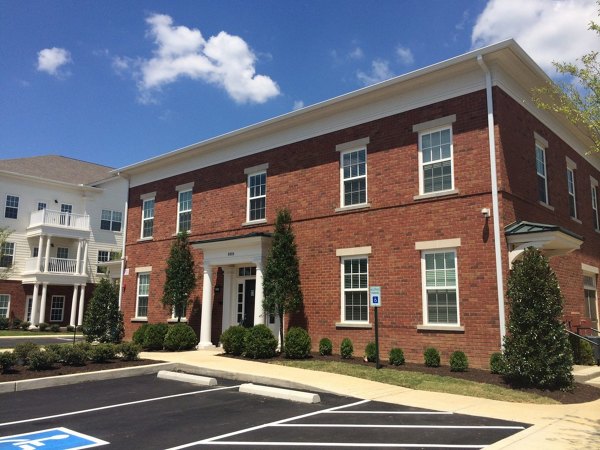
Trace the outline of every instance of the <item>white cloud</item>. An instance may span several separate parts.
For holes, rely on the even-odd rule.
[[[396,49],[396,53],[402,64],[406,65],[410,65],[414,63],[414,57],[412,52],[409,48],[399,45]]]
[[[371,66],[371,70],[368,74],[362,71],[357,71],[357,76],[360,82],[366,86],[380,82],[388,79],[394,76],[393,72],[390,70],[388,60],[377,59],[372,62]]]
[[[357,46],[348,54],[348,57],[353,60],[359,60],[363,58],[364,56],[364,54],[363,49]]]
[[[70,73],[64,69],[64,66],[72,62],[70,52],[63,48],[52,47],[54,48],[50,48],[44,49],[38,52],[38,57],[37,70],[40,71],[45,72],[53,76],[61,78],[69,75]]]
[[[295,111],[303,108],[304,106],[304,102],[301,100],[295,100],[293,106],[293,111]]]
[[[152,58],[140,61],[139,85],[142,101],[146,102],[152,99],[152,93],[182,77],[201,80],[222,87],[235,102],[242,103],[249,102],[263,103],[280,93],[279,87],[269,76],[257,75],[255,70],[256,56],[242,38],[231,35],[223,31],[205,41],[200,30],[181,26],[174,26],[172,18],[167,15],[154,14],[146,20],[150,27],[148,35],[152,37],[157,47]],[[123,69],[126,61],[113,59],[113,67]]]
[[[600,50],[600,41],[595,32],[588,30],[589,23],[597,17],[597,3],[593,0],[490,0],[484,10],[478,18],[472,32],[472,47],[476,48],[495,43],[508,38],[514,38],[545,71],[555,73],[551,61],[572,61],[593,50]]]

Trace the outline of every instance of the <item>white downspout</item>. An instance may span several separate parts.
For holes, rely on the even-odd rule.
[[[503,276],[500,237],[499,203],[498,198],[498,185],[496,161],[495,135],[492,90],[492,84],[491,73],[484,61],[482,55],[477,55],[477,61],[485,75],[487,102],[489,151],[492,200],[492,213],[494,233],[495,260],[496,270],[499,317],[500,339],[500,344],[503,349],[504,337],[506,333],[504,295]]]
[[[129,193],[130,183],[129,177],[124,176],[120,173],[117,175],[124,178],[127,182],[126,198],[124,206],[123,221],[123,240],[122,245],[120,274],[119,287],[119,293],[118,302],[119,310],[121,310],[123,290],[123,281],[125,268],[126,258],[125,252],[126,246],[127,231],[128,213],[128,197]]]

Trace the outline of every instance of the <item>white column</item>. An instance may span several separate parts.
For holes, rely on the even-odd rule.
[[[38,283],[34,284],[34,285],[32,301],[32,305],[31,322],[30,328],[35,328],[37,324],[38,315],[39,307],[39,299],[38,295],[39,291],[39,285]]]
[[[202,297],[201,322],[200,333],[200,341],[198,345],[198,349],[213,348],[214,346],[211,341],[212,323],[211,324],[212,314],[213,291],[212,282],[212,267],[205,261],[203,276]]]
[[[223,283],[222,292],[223,304],[222,325],[222,329],[224,332],[227,328],[236,323],[232,320],[233,312],[234,308],[232,308],[233,304],[232,299],[231,289],[233,269],[232,267],[223,267]]]
[[[77,252],[76,259],[76,269],[75,273],[80,275],[81,271],[81,253],[82,241],[81,238],[78,242]]]
[[[45,322],[46,302],[47,293],[47,289],[48,283],[43,283],[42,291],[40,308],[39,315],[39,323]]]
[[[44,272],[48,272],[49,262],[50,256],[51,240],[51,236],[48,236],[47,238],[45,255]]]
[[[254,319],[254,325],[265,324],[265,317],[263,309],[263,301],[264,297],[263,290],[263,276],[262,269],[263,271],[262,261],[258,261],[256,264],[256,279],[255,296]]]
[[[77,326],[82,325],[83,319],[84,310],[85,292],[85,286],[83,283],[80,287],[80,297],[78,313],[78,317]]]
[[[38,246],[38,251],[36,268],[36,272],[39,272],[41,269],[41,262],[43,246],[43,238],[44,236],[40,234]]]
[[[78,285],[76,284],[75,283],[74,287],[72,299],[71,310],[70,318],[70,322],[69,322],[71,326],[76,326],[76,317],[77,303],[78,289]]]
[[[87,269],[88,249],[88,241],[86,240],[83,241],[84,248],[84,252],[82,264],[83,264],[82,270],[81,274],[85,276],[86,274],[87,276]]]

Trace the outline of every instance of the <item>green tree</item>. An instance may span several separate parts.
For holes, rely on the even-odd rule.
[[[553,62],[554,67],[561,76],[561,80],[550,82],[545,86],[534,89],[533,94],[534,101],[539,108],[562,114],[575,124],[582,126],[587,130],[593,142],[590,151],[600,152],[600,64],[597,51],[593,51],[584,55],[575,62]],[[594,22],[591,22],[588,29],[594,31],[600,35],[600,26]]]
[[[103,277],[96,286],[84,317],[83,326],[83,331],[86,336],[86,340],[90,342],[97,341],[104,343],[120,343],[124,335],[123,314],[119,311],[118,298],[118,286]]]
[[[547,259],[537,249],[530,247],[524,251],[522,260],[515,262],[508,280],[508,293],[510,312],[508,322],[508,333],[504,341],[505,346],[503,375],[508,382],[515,385],[554,389],[571,387],[573,381],[572,374],[572,355],[566,331],[561,321],[563,313],[563,299],[556,276],[550,267]]]
[[[265,313],[276,315],[279,319],[280,330],[279,335],[283,353],[284,349],[283,323],[284,313],[300,311],[303,301],[303,297],[300,284],[299,265],[294,234],[291,227],[292,219],[289,210],[283,209],[278,211],[275,226],[271,251],[267,260],[263,282],[264,294],[263,306]]]
[[[5,260],[6,254],[6,244],[10,235],[13,232],[8,228],[4,228],[0,227],[0,280],[8,278],[9,275],[12,269],[12,264]]]
[[[196,284],[196,280],[194,270],[194,261],[191,252],[187,232],[180,232],[171,246],[169,259],[167,261],[166,276],[166,280],[161,301],[164,306],[169,306],[173,311],[179,322],[181,321],[181,317],[185,315],[185,311],[190,301],[190,296]]]

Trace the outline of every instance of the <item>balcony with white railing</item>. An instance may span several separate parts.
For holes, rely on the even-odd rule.
[[[77,259],[70,259],[50,257],[48,263],[48,268],[47,273],[80,275],[77,272]],[[25,273],[41,273],[45,272],[45,258],[40,258],[38,267],[38,260],[38,257],[28,258],[25,263]]]
[[[90,219],[89,215],[70,213],[46,209],[42,209],[31,213],[29,225],[27,229],[28,233],[33,234],[37,232],[48,233],[58,236],[73,237],[85,237],[89,236],[90,230]]]

